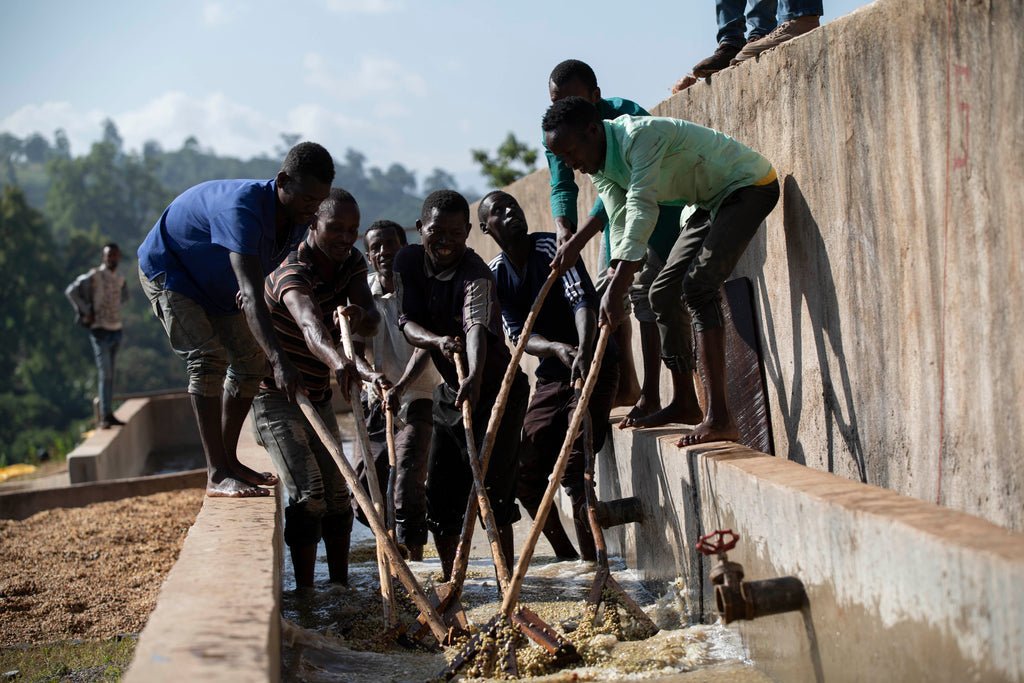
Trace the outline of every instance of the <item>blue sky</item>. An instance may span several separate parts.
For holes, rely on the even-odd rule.
[[[99,135],[103,118],[114,118],[128,147],[137,149],[149,138],[175,150],[189,134],[219,153],[246,157],[273,150],[284,131],[323,143],[338,158],[350,147],[361,150],[373,166],[400,162],[423,178],[435,166],[451,171],[462,184],[484,189],[469,156],[470,147],[495,148],[509,131],[536,145],[540,118],[547,105],[546,78],[555,63],[573,56],[593,65],[605,95],[627,97],[649,107],[668,96],[671,84],[715,47],[715,16],[713,0],[622,2],[446,0],[294,0],[290,3],[234,0],[121,1],[35,0],[5,3],[0,33],[0,129],[21,136],[38,131],[49,137],[58,126],[68,131],[74,153],[84,153]],[[825,0],[825,23],[868,3],[864,0]]]

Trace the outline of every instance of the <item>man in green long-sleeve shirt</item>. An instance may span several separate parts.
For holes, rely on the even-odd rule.
[[[634,421],[660,409],[659,371],[660,367],[658,334],[655,315],[649,302],[649,294],[652,283],[662,268],[679,233],[680,206],[665,206],[661,209],[643,264],[627,291],[633,314],[639,323],[644,372],[643,385],[636,399],[637,387],[631,353],[624,353],[617,405],[634,405],[619,427],[632,426]],[[599,293],[606,287],[610,251],[608,219],[602,200],[598,198],[582,226],[578,223],[577,200],[579,192],[573,170],[545,147],[551,179],[551,208],[555,223],[559,253],[555,265],[564,272],[574,266],[584,245],[596,235],[603,232],[603,243],[600,253],[596,284]],[[603,98],[593,69],[582,61],[571,59],[558,63],[549,76],[549,94],[553,103],[570,96],[579,96],[593,103],[602,119],[613,119],[622,115],[649,116],[648,112],[635,102],[620,98]],[[621,349],[631,349],[629,326],[620,326],[616,332],[616,341]]]
[[[589,174],[609,214],[613,276],[601,304],[600,321],[616,327],[624,317],[621,298],[642,261],[659,216],[659,204],[692,204],[698,208],[686,221],[662,271],[651,287],[651,302],[657,316],[663,359],[673,376],[673,402],[638,426],[654,426],[674,421],[698,425],[678,442],[682,446],[738,437],[726,400],[724,326],[719,290],[761,224],[778,201],[779,187],[775,171],[765,157],[721,132],[679,119],[623,116],[611,121],[602,120],[596,108],[584,98],[570,97],[553,104],[543,118],[546,146],[573,169]],[[707,413],[702,415],[690,379],[695,366],[692,354],[691,321],[695,331],[707,405]],[[680,318],[674,305],[682,297],[687,307]]]

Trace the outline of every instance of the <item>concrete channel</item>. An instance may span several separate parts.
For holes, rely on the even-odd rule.
[[[614,430],[613,448],[601,453],[598,475],[603,499],[634,495],[643,500],[647,521],[610,535],[612,546],[641,584],[675,584],[689,620],[710,623],[716,619],[708,560],[694,550],[699,535],[730,528],[741,537],[728,559],[742,564],[748,581],[793,575],[807,588],[807,609],[727,626],[756,670],[783,681],[1024,681],[1024,452],[1018,442],[1024,427],[1024,346],[1014,341],[1024,325],[1024,232],[1016,219],[1024,214],[1024,46],[1024,2],[880,0],[658,105],[653,111],[717,127],[766,154],[779,173],[784,196],[735,272],[753,281],[776,456],[725,443],[679,450],[677,428],[633,432]],[[128,680],[279,680],[281,669],[282,555],[280,502],[275,498],[238,501],[207,499],[142,636]],[[549,229],[548,176],[542,170],[510,185],[533,229]],[[172,406],[138,405],[138,423],[165,426],[187,420]],[[269,469],[266,452],[245,440],[240,456],[253,467]],[[103,446],[75,467],[103,479]],[[155,439],[155,426],[124,440],[129,452],[145,452],[144,433]],[[470,245],[487,259],[495,253],[491,241],[475,232]],[[588,211],[593,189],[581,178],[580,211]],[[596,248],[584,255],[592,273],[596,267]],[[607,95],[630,95],[605,83]]]

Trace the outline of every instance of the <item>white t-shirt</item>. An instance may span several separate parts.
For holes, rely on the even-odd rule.
[[[378,273],[368,273],[367,280],[377,308],[381,316],[381,322],[377,334],[372,337],[373,366],[376,371],[382,373],[392,382],[396,382],[403,376],[415,349],[406,339],[399,327],[400,307],[400,300],[396,292],[385,294]],[[404,416],[411,402],[418,399],[431,399],[435,388],[441,381],[432,363],[428,360],[422,373],[411,383],[402,396],[400,416]]]

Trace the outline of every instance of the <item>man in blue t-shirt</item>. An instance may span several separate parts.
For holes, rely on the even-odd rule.
[[[238,461],[236,451],[240,430],[269,362],[275,384],[292,400],[300,385],[300,376],[277,340],[263,294],[264,280],[301,241],[321,202],[328,197],[335,167],[328,151],[316,143],[302,142],[290,150],[276,178],[269,180],[224,180],[204,182],[185,191],[167,207],[138,250],[140,282],[177,355],[186,362],[190,393],[208,465],[207,496],[233,497],[270,495],[264,487],[277,483],[276,475],[254,471]]]
[[[578,402],[573,380],[585,377],[592,366],[592,353],[596,340],[597,293],[584,266],[581,262],[561,276],[559,285],[552,288],[539,312],[525,351],[540,359],[536,372],[536,386],[525,416],[517,495],[530,514],[535,518]],[[550,263],[556,251],[556,236],[550,233],[529,233],[525,215],[515,198],[499,189],[484,196],[478,208],[481,231],[491,236],[503,251],[489,263],[495,278],[506,334],[517,342],[529,313],[550,271]],[[543,531],[559,560],[595,560],[596,554],[588,517],[584,482],[585,460],[582,436],[574,444],[560,482],[570,497],[580,553],[576,552],[555,512],[548,515]],[[601,450],[608,431],[609,417],[619,378],[618,350],[613,341],[606,350],[588,408],[593,426],[593,449]]]

